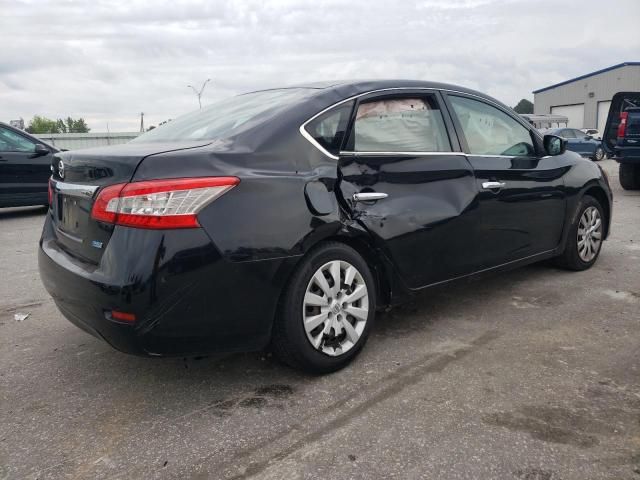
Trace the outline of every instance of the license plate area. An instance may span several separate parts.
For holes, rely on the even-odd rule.
[[[86,200],[73,196],[58,194],[58,227],[66,233],[75,234],[79,233],[85,228],[89,212],[88,208],[90,206]]]
[[[87,185],[69,184],[58,181],[54,186],[54,196],[53,200],[54,208],[54,224],[58,246],[68,254],[78,260],[94,265],[98,265],[114,229],[112,225],[102,223],[92,219],[91,214],[95,193],[98,187]]]

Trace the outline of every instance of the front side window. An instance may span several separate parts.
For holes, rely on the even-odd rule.
[[[480,155],[529,156],[535,155],[535,150],[529,130],[517,121],[497,108],[480,101],[458,96],[450,96],[451,103],[460,123],[467,142],[470,154]]]
[[[397,98],[364,102],[359,104],[349,142],[349,148],[357,152],[451,152],[451,147],[441,112],[433,96],[420,98]]]
[[[573,139],[577,137],[576,136],[573,130],[569,129],[566,129],[561,131],[561,137],[569,139],[569,138]]]
[[[320,145],[328,151],[335,154],[339,153],[340,148],[345,135],[349,119],[354,101],[349,101],[319,116],[308,123],[304,128],[314,139]]]
[[[0,151],[9,152],[20,152],[33,153],[35,149],[35,143],[20,135],[6,128],[0,126]]]

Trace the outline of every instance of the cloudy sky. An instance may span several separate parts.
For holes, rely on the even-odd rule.
[[[139,127],[139,112],[144,112],[147,126],[197,108],[197,99],[187,84],[201,85],[208,77],[212,79],[203,96],[203,105],[242,91],[311,81],[350,78],[413,78],[450,82],[484,91],[513,106],[521,97],[533,99],[532,90],[624,61],[640,61],[640,0],[580,0],[575,2],[551,0],[426,0],[422,1],[332,0],[138,1],[134,0],[42,1],[0,0],[0,120],[23,118],[27,121],[34,115],[84,117],[94,131],[130,131]]]

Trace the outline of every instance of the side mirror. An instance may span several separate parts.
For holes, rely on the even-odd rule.
[[[45,145],[41,144],[36,144],[34,150],[34,156],[37,157],[46,155],[50,153],[50,150]]]
[[[566,140],[558,136],[548,134],[543,137],[543,144],[546,151],[549,156],[555,156],[563,154],[566,150]]]

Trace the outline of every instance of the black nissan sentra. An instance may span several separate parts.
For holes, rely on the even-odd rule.
[[[496,272],[551,258],[571,271],[592,267],[609,232],[612,196],[606,176],[597,165],[567,150],[563,138],[538,133],[508,107],[486,95],[457,86],[419,81],[362,81],[265,90],[239,95],[175,120],[124,145],[56,154],[50,186],[50,207],[42,235],[39,263],[42,280],[62,313],[73,323],[124,352],[153,355],[180,355],[255,350],[269,346],[287,364],[313,372],[329,372],[345,366],[361,350],[373,327],[376,311],[428,287],[486,272]]]

